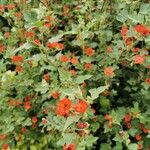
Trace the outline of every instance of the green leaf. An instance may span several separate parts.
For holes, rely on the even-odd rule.
[[[69,88],[65,88],[65,87],[60,90],[60,92],[63,94],[61,95],[68,96],[73,99],[76,97],[81,98],[82,98],[82,92],[79,86],[70,86]]]
[[[0,32],[0,40],[4,39],[2,32]]]
[[[50,42],[56,42],[61,41],[63,36],[65,35],[72,34],[76,34],[76,31],[71,30],[73,31],[68,31],[61,34],[57,35],[53,37],[48,40]]]
[[[21,46],[13,51],[13,54],[17,54],[16,53],[21,51],[25,49],[27,50],[33,47],[30,43],[27,42],[25,43]]]
[[[116,134],[116,135],[113,139],[114,141],[122,143],[123,142],[123,138],[118,134]]]
[[[29,22],[33,22],[37,21],[37,13],[34,11],[28,11],[30,12],[26,12],[24,13],[24,17],[25,21]]]
[[[93,76],[89,74],[87,75],[79,75],[76,79],[76,83],[80,84],[84,82],[86,80],[92,77]]]
[[[92,124],[91,125],[92,131],[95,132],[96,132],[100,125],[97,121],[96,123]]]
[[[10,124],[6,126],[5,125],[5,129],[7,132],[8,133],[14,132],[12,131],[15,129],[14,124]]]
[[[44,80],[42,80],[42,83],[37,84],[37,88],[36,86],[35,91],[40,92],[43,94],[47,92],[49,89],[49,84]]]
[[[32,124],[31,120],[32,119],[28,118],[22,123],[22,126],[31,126]]]
[[[127,20],[128,16],[128,11],[126,10],[124,10],[120,12],[117,17],[117,20],[123,23]]]
[[[88,135],[90,136],[85,137],[86,145],[88,147],[92,147],[93,144],[97,141],[98,137],[93,137],[92,135]]]
[[[150,134],[149,134],[145,137],[150,138]]]
[[[77,138],[77,134],[75,133],[65,133],[61,139],[60,137],[60,139],[57,143],[57,145],[63,146],[64,144],[68,144],[67,145],[72,143],[73,140]]]
[[[104,123],[104,133],[107,133],[113,131],[111,130],[113,129],[108,127],[108,123]]]
[[[5,4],[6,5],[7,4],[7,0],[0,0],[0,5],[4,5]]]
[[[128,15],[128,20],[129,18],[132,22],[133,20],[133,23],[143,23],[144,21],[144,16],[140,14],[136,15],[132,14],[133,15]]]
[[[16,73],[17,72],[13,71],[8,70],[8,71],[4,73],[1,79],[1,85],[3,88],[7,88],[15,82],[15,77]]]
[[[133,138],[138,130],[134,128],[131,128],[128,133],[129,133]]]
[[[144,14],[149,14],[150,12],[150,4],[146,3],[145,3],[141,4],[141,5],[139,13]]]
[[[111,149],[110,145],[106,143],[102,143],[101,146],[102,147],[98,150],[111,150]]]
[[[104,92],[107,88],[108,90],[109,85],[104,85],[106,86],[102,86],[98,88],[90,89],[89,91],[91,95],[91,98],[94,99],[98,98],[100,93]]]
[[[149,44],[150,40],[150,36],[148,36],[144,38],[145,42]]]
[[[37,21],[33,23],[33,26],[36,27],[42,27],[44,23],[43,21]]]
[[[121,143],[120,142],[116,142],[116,146],[112,149],[115,150],[122,150],[123,148]]]
[[[29,60],[40,61],[42,58],[42,54],[37,54],[33,55],[33,56],[29,58]],[[45,67],[45,66],[44,65],[44,67]]]
[[[67,81],[71,81],[72,79],[71,80],[71,76],[70,72],[66,71],[62,69],[58,69],[59,73],[59,77],[62,82]]]
[[[62,39],[63,35],[58,35],[54,37],[53,37],[48,40],[50,42],[56,42],[61,41],[61,37]]]
[[[68,117],[64,126],[63,132],[73,123],[79,122],[78,121],[80,118],[80,116],[71,116],[69,117]]]
[[[134,102],[134,106],[135,107],[131,108],[131,110],[133,113],[137,113],[140,112],[139,105],[139,104],[137,101],[135,104]]]
[[[129,144],[128,147],[129,150],[137,150],[138,146],[137,148],[137,144]]]
[[[124,117],[126,112],[126,109],[122,107],[123,108],[118,108],[117,112],[116,112],[114,117],[116,118],[116,121],[119,125],[120,123]]]
[[[30,148],[30,150],[37,150],[37,147],[35,145],[31,145]]]

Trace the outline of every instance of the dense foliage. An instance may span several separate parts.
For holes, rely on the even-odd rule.
[[[146,150],[150,150],[150,4],[149,0],[49,0],[0,0],[0,145],[2,150],[87,150],[136,150],[141,149]]]

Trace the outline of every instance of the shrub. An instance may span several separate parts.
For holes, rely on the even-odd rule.
[[[43,0],[39,1],[29,0],[18,0],[12,1],[2,0],[0,3],[0,59],[0,117],[0,145],[3,150],[13,149],[14,150],[57,150],[61,149],[66,150],[89,150],[93,149],[108,150],[121,150],[125,149],[134,150],[142,149],[146,150],[150,149],[150,81],[150,22],[150,4],[148,0],[104,0],[82,0],[78,1],[54,0]]]

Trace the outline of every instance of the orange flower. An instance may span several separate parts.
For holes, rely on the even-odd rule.
[[[112,128],[112,123],[109,122],[108,124],[108,128]]]
[[[46,23],[45,22],[44,27],[49,28],[51,27],[51,23]]]
[[[67,147],[66,143],[63,147],[63,150],[75,150],[75,145],[73,144],[68,145]]]
[[[11,37],[10,36],[10,32],[5,32],[4,36],[7,38]]]
[[[54,48],[58,49],[59,50],[65,49],[64,48],[64,44],[56,42],[52,42],[51,44],[51,42],[47,42],[47,47],[51,49]]]
[[[25,134],[27,130],[24,126],[23,128],[22,126],[21,131],[24,135]]]
[[[85,48],[85,51],[86,55],[90,56],[94,55],[94,50],[91,48]]]
[[[127,123],[127,128],[130,129],[131,127],[131,123]]]
[[[129,38],[128,39],[127,34],[129,30],[128,27],[122,27],[121,32],[120,30],[121,34],[121,35],[124,41],[127,46],[132,44],[132,43],[134,39],[134,37]]]
[[[79,122],[77,125],[78,128],[81,129],[85,129],[83,128],[87,127],[88,124],[85,122]]]
[[[150,130],[147,128],[143,128],[143,132],[146,134],[150,133]]]
[[[139,125],[139,129],[142,130],[143,130],[144,126],[141,122]]]
[[[48,124],[48,120],[44,118],[42,118],[42,123],[44,124]]]
[[[146,36],[150,34],[150,31],[146,26],[142,25],[137,25],[134,27],[135,31],[144,36]]]
[[[125,41],[125,42],[127,46],[132,44],[133,40],[132,38],[127,38]]]
[[[11,60],[14,64],[21,63],[25,60],[24,59],[22,55],[14,55],[16,56],[12,56],[11,59]]]
[[[8,103],[10,106],[14,106],[15,107],[20,105],[21,104],[20,100],[16,100],[18,99],[14,100],[9,100]]]
[[[131,117],[130,113],[127,113],[124,118],[124,120],[127,124],[128,123],[131,121]]]
[[[141,135],[137,134],[135,137],[135,138],[137,141],[141,141],[142,139]]]
[[[71,60],[71,63],[75,65],[78,63],[78,58],[77,57],[73,57]]]
[[[143,64],[145,60],[145,57],[140,55],[136,55],[133,59],[134,63],[137,64]]]
[[[64,16],[68,16],[69,10],[70,10],[68,6],[66,4],[63,8],[63,14]]]
[[[122,66],[126,66],[128,62],[126,60],[122,60],[121,62]]]
[[[94,64],[88,63],[86,63],[85,65],[84,63],[84,67],[87,71],[88,70],[92,69],[93,65]]]
[[[43,111],[44,114],[48,114],[48,110],[49,111],[46,107]]]
[[[135,48],[132,49],[132,50],[134,54],[138,54],[138,53],[140,49],[140,48],[135,47]]]
[[[111,53],[113,50],[114,49],[110,46],[107,47],[107,52]]]
[[[5,48],[5,46],[4,45],[0,45],[0,53],[4,52]]]
[[[104,70],[104,74],[109,77],[113,75],[114,74],[113,69],[112,67],[106,67]]]
[[[57,106],[57,107],[56,113],[59,115],[64,116],[68,116],[71,108],[71,100],[65,97],[64,98],[60,100]]]
[[[138,150],[139,150],[143,149],[143,145],[142,144],[138,144]]]
[[[50,22],[52,19],[52,17],[51,16],[47,16],[45,17],[46,21]]]
[[[26,101],[30,101],[33,97],[34,96],[28,95],[27,95],[24,100]]]
[[[31,102],[30,101],[26,101],[25,103],[24,101],[24,108],[27,110],[31,109]]]
[[[58,99],[60,94],[59,93],[58,91],[54,91],[56,92],[52,92],[51,96],[55,99]]]
[[[37,123],[38,119],[35,115],[34,117],[32,117],[31,121],[32,119],[32,123],[35,123],[33,124]]]
[[[70,73],[73,75],[76,75],[77,73],[77,71],[73,69],[71,71],[70,69]]]
[[[4,5],[0,5],[0,12],[3,12],[5,9]]]
[[[28,63],[31,68],[33,65],[33,61],[31,60],[29,60]]]
[[[2,146],[2,150],[8,150],[9,149],[9,145],[7,144],[3,144]]]
[[[80,99],[77,104],[74,105],[73,108],[76,112],[82,113],[86,112],[86,111],[88,107],[88,105],[86,101],[84,100],[82,100]]]
[[[112,120],[112,117],[110,115],[106,114],[104,117],[104,119],[109,120],[107,121]]]
[[[121,31],[120,31],[123,38],[126,38],[127,36],[127,32],[129,31],[128,27],[122,27]]]
[[[33,42],[35,45],[40,46],[41,44],[39,39],[35,39]]]
[[[88,84],[84,81],[81,85],[82,87],[86,87],[87,85]]]
[[[45,81],[49,81],[50,80],[50,76],[47,72],[45,75],[44,73],[44,77]]]
[[[107,113],[104,117],[108,122],[108,128],[112,128],[113,118],[109,115]]]
[[[26,33],[28,38],[33,38],[35,35],[36,34],[32,31],[29,31]]]
[[[21,12],[16,12],[15,15],[17,19],[21,19],[19,18],[23,15],[22,14]]]
[[[59,60],[62,62],[66,62],[65,63],[69,61],[69,57],[65,55],[61,55],[63,56],[60,56]]]
[[[5,140],[7,138],[6,134],[0,134],[0,140]]]
[[[15,5],[14,4],[10,4],[5,7],[9,10],[16,8],[15,7]]]
[[[23,72],[23,67],[21,66],[16,66],[15,71],[18,73]]]
[[[35,129],[37,126],[38,125],[33,123],[32,125],[32,129]]]
[[[150,85],[150,78],[146,78],[145,82]]]

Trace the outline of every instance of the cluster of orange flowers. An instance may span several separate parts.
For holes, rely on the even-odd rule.
[[[150,29],[144,25],[139,25],[141,24],[134,26],[134,28],[135,32],[136,32],[141,36],[146,36],[150,35]],[[132,43],[135,39],[135,37],[128,37],[127,34],[129,30],[129,28],[127,27],[123,27],[121,30],[121,34],[123,39],[127,45],[131,45]]]
[[[15,68],[16,72],[18,72],[18,73],[23,71],[22,62],[23,64],[24,59],[22,55],[15,55],[11,57],[12,64],[13,62],[16,66],[16,70]]]
[[[61,99],[58,103],[56,112],[58,115],[67,117],[69,114],[72,108],[75,112],[81,113],[85,113],[88,107],[88,105],[86,101],[84,100],[79,99],[77,103],[76,104],[72,104],[72,101],[68,98],[65,97]]]

